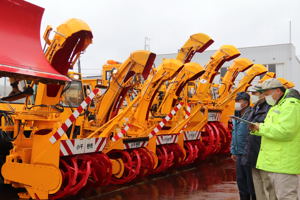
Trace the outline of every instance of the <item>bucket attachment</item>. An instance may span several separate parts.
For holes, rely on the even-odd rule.
[[[1,10],[0,15],[0,24],[1,28],[0,33],[0,76],[4,76],[13,77],[19,79],[36,80],[44,82],[59,82],[70,81],[67,77],[61,74],[51,66],[45,57],[41,47],[40,38],[40,27],[41,19],[44,9],[22,0],[2,0],[0,3]]]

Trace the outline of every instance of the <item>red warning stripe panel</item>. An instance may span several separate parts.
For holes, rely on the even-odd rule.
[[[68,156],[80,154],[90,153],[101,152],[104,148],[106,144],[107,140],[107,138],[87,138],[83,139],[79,139],[61,140],[60,143],[60,155],[63,156]]]
[[[96,87],[90,94],[80,105],[69,117],[61,126],[54,134],[54,135],[51,136],[49,140],[53,144],[58,140],[61,138],[61,137],[67,130],[78,117],[83,111],[91,101],[96,95],[99,91],[98,87],[97,89]]]
[[[99,152],[103,150],[105,146],[106,142],[106,139],[100,138],[96,138],[96,145],[95,143],[96,147],[96,151],[94,152]]]

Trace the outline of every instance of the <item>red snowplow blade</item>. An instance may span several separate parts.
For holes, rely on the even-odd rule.
[[[44,82],[63,81],[70,81],[67,77],[61,74],[51,66],[45,57],[41,47],[40,38],[40,24],[44,9],[42,8],[22,0],[0,0],[0,7],[1,8],[0,17],[0,76],[6,76],[30,80],[36,80]]]

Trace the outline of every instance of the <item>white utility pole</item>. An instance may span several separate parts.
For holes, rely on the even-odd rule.
[[[291,45],[292,41],[292,32],[291,34],[292,28],[292,23],[290,19],[289,24],[289,42]]]
[[[144,40],[144,50],[146,50],[150,51],[150,38],[146,36]]]

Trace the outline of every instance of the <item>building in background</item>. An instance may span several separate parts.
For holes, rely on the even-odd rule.
[[[286,79],[295,83],[296,89],[300,89],[300,61],[295,52],[295,48],[293,44],[289,43],[285,44],[281,44],[262,46],[239,48],[241,53],[240,57],[244,57],[250,59],[253,63],[265,65],[269,71],[276,73],[277,77],[281,77]],[[203,67],[208,62],[211,55],[213,55],[216,50],[208,50],[200,54],[198,52],[191,61],[201,64]],[[155,61],[155,65],[158,66],[161,62],[163,58],[176,58],[176,53],[171,53],[169,54],[158,54]],[[216,76],[215,82],[220,82],[220,78],[226,73],[227,67],[231,65],[233,61],[224,63],[220,71],[220,75]],[[239,75],[236,81],[239,81],[242,76],[243,75]],[[254,84],[258,79],[257,77],[254,81]]]

